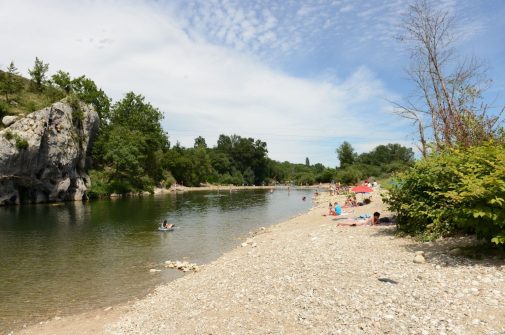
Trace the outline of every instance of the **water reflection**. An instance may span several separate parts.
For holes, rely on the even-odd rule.
[[[180,275],[177,271],[164,271],[157,275],[151,275],[148,270],[168,259],[187,259],[199,263],[208,262],[237,244],[237,238],[258,227],[281,221],[290,216],[307,210],[311,204],[300,200],[307,192],[280,192],[251,191],[247,192],[199,192],[172,194],[165,196],[82,203],[69,203],[52,206],[40,205],[0,208],[0,332],[20,325],[24,322],[42,319],[59,314],[74,313],[94,307],[105,306],[145,294],[150,289],[161,282],[170,280]],[[176,231],[168,233],[158,232],[157,227],[164,218],[177,225]]]

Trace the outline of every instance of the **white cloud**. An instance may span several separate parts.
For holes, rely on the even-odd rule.
[[[12,1],[0,3],[0,20],[6,28],[1,31],[2,49],[0,62],[4,67],[12,58],[25,73],[37,55],[50,64],[52,73],[62,68],[75,76],[84,74],[95,80],[106,92],[116,99],[131,90],[146,96],[147,100],[162,110],[166,117],[163,123],[173,142],[180,140],[183,145],[192,145],[193,139],[199,135],[206,137],[209,144],[214,144],[220,133],[256,137],[267,142],[272,159],[303,162],[305,157],[333,166],[337,163],[334,148],[346,139],[355,139],[357,148],[369,148],[371,143],[404,140],[403,130],[391,126],[398,119],[384,112],[392,95],[367,67],[356,68],[347,78],[339,78],[334,74],[324,76],[332,80],[312,80],[297,78],[271,68],[252,57],[229,48],[207,42],[202,35],[181,24],[182,20],[165,8],[138,2],[87,2],[79,4],[67,2]],[[267,42],[276,40],[275,32],[269,29],[257,35],[258,25],[247,12],[234,11],[231,20],[237,23],[215,29],[232,43],[255,36]],[[265,13],[270,28],[276,25],[276,19]]]

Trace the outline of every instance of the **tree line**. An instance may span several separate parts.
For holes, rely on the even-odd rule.
[[[267,143],[259,139],[221,134],[214,146],[209,146],[203,137],[197,136],[192,147],[184,147],[179,143],[171,144],[168,135],[161,127],[163,113],[139,94],[128,92],[121,100],[114,102],[89,78],[82,76],[72,78],[70,74],[61,70],[48,77],[49,65],[36,57],[33,68],[29,69],[30,79],[26,80],[20,76],[12,61],[6,71],[0,72],[0,90],[2,97],[3,115],[30,112],[37,107],[41,108],[61,99],[66,99],[70,102],[77,100],[92,105],[98,113],[100,121],[97,138],[92,146],[88,167],[92,182],[90,196],[101,197],[116,193],[124,193],[151,190],[157,186],[168,187],[175,183],[187,186],[199,186],[203,184],[266,185],[285,183],[300,185],[310,185],[323,182],[339,182],[343,184],[351,184],[372,176],[376,178],[383,177],[411,165],[414,159],[412,150],[397,144],[379,146],[370,152],[357,155],[351,145],[346,142],[337,150],[341,167],[331,168],[319,163],[311,165],[308,156],[303,164],[275,161],[268,157]]]

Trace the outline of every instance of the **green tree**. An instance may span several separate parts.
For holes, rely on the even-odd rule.
[[[310,166],[310,162],[308,157],[307,156],[305,160],[305,164],[308,168]]]
[[[0,88],[1,92],[5,95],[6,102],[9,103],[11,102],[14,95],[20,93],[23,87],[23,83],[19,74],[18,70],[15,66],[13,61],[11,61],[7,69],[7,72],[3,74],[0,84]]]
[[[356,158],[356,153],[355,153],[353,148],[349,142],[345,141],[344,141],[336,150],[337,155],[340,162],[340,168],[344,168],[353,164]]]
[[[1,92],[5,95],[5,102],[10,103],[14,95],[20,93],[23,88],[23,83],[19,74],[18,70],[12,61],[7,68],[7,72],[3,74],[2,78],[0,85]]]
[[[206,139],[201,136],[198,136],[194,141],[194,148],[207,148],[207,145],[205,140]]]
[[[71,81],[70,86],[71,86],[70,91],[75,93],[79,98],[79,99],[88,104],[92,104],[99,115],[102,123],[106,124],[110,123],[110,115],[111,101],[109,97],[107,96],[103,90],[98,88],[94,81],[84,76],[79,77],[75,78]],[[66,86],[64,73],[61,78],[62,80],[62,84]]]
[[[58,72],[51,77],[53,83],[67,94],[69,94],[72,90],[72,81],[70,76],[68,72],[65,72],[61,70],[58,71]]]
[[[37,57],[36,57],[33,69],[29,69],[29,73],[31,77],[31,81],[32,87],[35,91],[42,92],[44,88],[44,85],[46,81],[46,75],[49,68],[49,64],[45,63]]]

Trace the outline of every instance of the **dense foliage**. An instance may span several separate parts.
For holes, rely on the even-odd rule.
[[[337,169],[335,176],[337,181],[345,185],[350,185],[371,177],[376,178],[384,178],[390,176],[392,173],[404,170],[414,163],[414,154],[411,148],[405,147],[399,144],[395,144],[379,145],[371,151],[367,153],[363,153],[359,155],[355,153],[351,143],[344,142],[336,151],[340,162],[340,168]]]
[[[279,183],[289,183],[299,185],[309,185],[321,182],[339,181],[344,184],[354,183],[370,176],[381,177],[411,164],[413,157],[411,150],[396,144],[381,145],[368,153],[357,155],[350,144],[346,142],[337,151],[341,160],[341,169],[328,168],[319,163],[312,165],[308,156],[303,164],[274,161],[268,157],[267,143],[258,139],[242,137],[238,135],[220,135],[215,146],[209,147],[202,136],[196,137],[193,147],[186,148],[177,143],[171,147],[167,135],[160,126],[164,115],[141,95],[130,92],[115,103],[90,79],[84,76],[73,78],[69,73],[60,70],[48,77],[49,66],[37,57],[33,67],[29,72],[32,80],[23,79],[18,73],[13,62],[0,77],[0,100],[3,104],[3,114],[23,114],[39,109],[64,98],[72,105],[79,106],[79,101],[92,105],[99,114],[100,122],[99,131],[92,148],[88,166],[92,182],[90,196],[106,196],[112,193],[124,193],[151,190],[156,186],[167,187],[175,183],[187,186],[199,186],[203,184],[268,185]],[[76,114],[76,122],[80,116]]]
[[[428,157],[418,162],[408,171],[398,175],[396,183],[391,190],[388,202],[392,210],[398,212],[398,228],[411,234],[421,234],[428,238],[433,238],[459,232],[474,233],[480,237],[498,244],[505,243],[505,146],[501,144],[491,143],[486,145],[457,149],[450,149]]]

